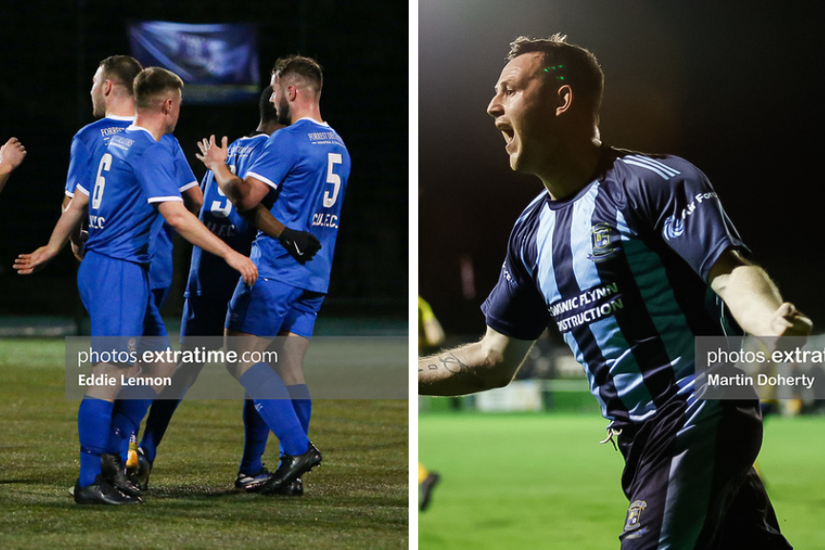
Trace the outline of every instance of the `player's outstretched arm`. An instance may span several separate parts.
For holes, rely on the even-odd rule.
[[[510,383],[523,362],[534,341],[512,339],[489,327],[481,341],[443,352],[435,356],[420,358],[418,369],[419,395],[452,396],[478,392],[505,386]]]
[[[249,258],[236,252],[223,241],[212,233],[190,212],[186,208],[182,201],[167,201],[160,203],[158,207],[161,214],[167,222],[182,236],[192,244],[224,259],[229,266],[240,272],[245,283],[251,286],[255,284],[258,273],[256,267]]]
[[[25,148],[16,137],[11,137],[0,149],[0,191],[1,193],[12,172],[24,161],[26,154]]]
[[[764,270],[742,258],[738,252],[731,248],[725,251],[712,268],[709,278],[712,289],[723,299],[734,317],[745,332],[757,336],[808,336],[812,330],[812,321],[790,303],[784,302],[776,286]]]
[[[13,267],[21,275],[31,274],[45,267],[63,248],[71,236],[80,225],[86,214],[89,197],[83,193],[77,192],[57,223],[47,245],[39,248],[30,254],[20,254],[16,260]]]

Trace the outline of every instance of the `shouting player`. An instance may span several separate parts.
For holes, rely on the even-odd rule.
[[[556,36],[537,40],[522,37],[514,41],[487,110],[504,138],[512,170],[537,176],[546,187],[523,212],[513,228],[500,278],[483,306],[488,327],[482,341],[419,360],[419,393],[430,395],[456,395],[508,385],[530,347],[551,321],[557,326],[585,373],[626,462],[622,483],[630,504],[621,542],[622,549],[687,548],[791,548],[782,535],[764,487],[751,467],[762,443],[762,426],[758,401],[698,400],[694,377],[694,337],[702,335],[725,335],[720,313],[724,304],[744,331],[759,336],[808,334],[812,323],[782,298],[764,271],[742,258],[745,248],[705,175],[680,157],[643,155],[610,147],[599,142],[598,123],[604,76],[593,54]],[[710,288],[725,302],[705,300]]]
[[[236,252],[215,236],[186,209],[175,181],[175,158],[160,141],[164,135],[172,133],[179,118],[183,83],[178,76],[164,69],[152,67],[142,71],[133,82],[137,115],[134,124],[113,137],[98,163],[97,175],[92,190],[79,185],[68,207],[59,219],[48,244],[32,253],[18,256],[14,267],[22,274],[29,274],[45,266],[64,246],[85,215],[88,206],[89,234],[85,256],[78,273],[78,285],[83,302],[91,318],[93,349],[105,337],[115,337],[114,351],[130,353],[130,339],[142,336],[145,316],[151,313],[153,304],[148,278],[148,271],[152,256],[151,240],[164,219],[190,242],[220,256],[240,273],[247,284],[254,285],[258,271],[249,259]],[[80,504],[131,504],[140,502],[139,497],[123,493],[101,474],[101,456],[108,446],[112,425],[113,402],[120,390],[119,377],[113,376],[117,384],[89,387],[77,413],[80,444],[80,475],[74,489],[74,500]],[[130,364],[97,363],[94,374],[115,375]],[[151,376],[157,373],[150,368],[145,374]]]
[[[274,133],[243,179],[233,175],[226,165],[226,137],[218,147],[213,136],[200,145],[204,164],[214,172],[216,181],[238,210],[245,211],[257,206],[272,189],[277,190],[277,198],[271,208],[272,218],[262,219],[256,213],[255,222],[261,231],[253,244],[251,256],[259,267],[262,279],[253,288],[240,280],[231,301],[225,333],[234,339],[240,357],[246,351],[263,352],[277,335],[285,338],[278,374],[265,363],[235,363],[226,366],[242,384],[269,428],[281,442],[283,453],[279,468],[258,490],[265,494],[278,493],[321,461],[321,454],[307,438],[312,403],[303,376],[302,365],[318,312],[327,291],[342,204],[350,171],[350,158],[342,139],[320,116],[320,98],[323,80],[321,66],[313,58],[290,56],[278,60],[271,74],[272,100],[281,123],[289,126]]]

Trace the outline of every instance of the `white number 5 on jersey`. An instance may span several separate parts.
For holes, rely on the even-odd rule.
[[[341,183],[341,179],[339,175],[335,174],[333,171],[334,164],[342,164],[342,155],[335,153],[328,153],[328,170],[326,182],[332,184],[333,187],[331,195],[329,190],[325,190],[323,198],[323,206],[327,208],[332,207],[335,203],[338,197]]]

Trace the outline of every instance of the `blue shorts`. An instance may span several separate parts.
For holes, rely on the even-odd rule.
[[[85,255],[78,272],[78,287],[82,301],[91,318],[91,334],[93,338],[93,348],[95,348],[95,337],[119,337],[110,342],[97,339],[104,348],[114,348],[120,351],[134,351],[135,342],[143,333],[145,316],[150,313],[153,305],[148,280],[148,266],[112,258],[89,251]]]
[[[151,289],[150,296],[150,303],[144,319],[142,336],[152,338],[146,339],[142,339],[139,347],[139,351],[150,350],[164,350],[170,348],[170,344],[167,331],[159,310],[168,296],[170,287]]]
[[[200,296],[192,294],[185,299],[181,322],[180,341],[183,345],[187,336],[222,336],[227,315],[229,297],[222,297]]]
[[[312,335],[316,318],[326,294],[301,289],[275,280],[259,278],[254,287],[250,287],[240,280],[231,299],[227,315],[225,327],[231,330],[263,337],[273,338],[282,333],[289,332],[308,338]]]

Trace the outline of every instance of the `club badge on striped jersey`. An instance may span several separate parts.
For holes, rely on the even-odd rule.
[[[625,524],[621,538],[625,539],[627,538],[631,539],[641,537],[647,530],[641,527],[641,514],[646,509],[647,505],[646,501],[642,500],[635,500],[629,506]]]
[[[605,261],[615,256],[620,251],[616,242],[615,230],[606,223],[599,223],[591,226],[591,233],[592,253],[587,256],[589,260],[598,263]]]

